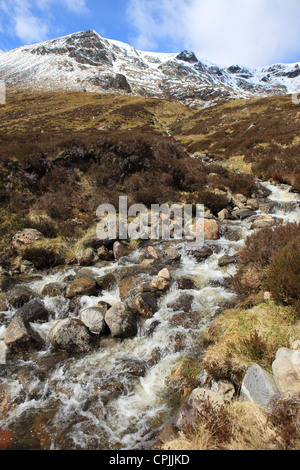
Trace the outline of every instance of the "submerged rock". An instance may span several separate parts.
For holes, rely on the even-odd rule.
[[[168,307],[173,309],[175,311],[190,312],[194,298],[195,297],[189,294],[182,294],[173,302],[169,304],[168,303]]]
[[[188,290],[195,289],[196,286],[194,280],[191,278],[183,277],[178,279],[177,278],[176,282],[178,286],[178,289],[183,290]]]
[[[144,377],[146,374],[147,368],[147,364],[145,361],[137,359],[125,359],[120,361],[121,364],[124,371],[130,375],[132,375],[138,377]]]

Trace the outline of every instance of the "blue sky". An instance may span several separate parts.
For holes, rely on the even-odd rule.
[[[194,51],[200,57],[222,65],[241,64],[252,66],[268,65],[278,62],[300,62],[300,0],[111,0],[107,1],[99,0],[0,0],[0,50],[5,51],[27,44],[31,44],[92,28],[105,38],[115,39],[131,44],[139,49],[163,52],[178,52],[186,49]]]

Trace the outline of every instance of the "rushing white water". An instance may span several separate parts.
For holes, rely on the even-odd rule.
[[[0,428],[16,428],[24,426],[24,418],[28,425],[27,433],[30,434],[32,425],[39,417],[49,413],[49,419],[44,421],[43,430],[49,441],[48,446],[53,449],[145,449],[151,446],[160,428],[174,411],[168,398],[168,382],[173,368],[181,358],[200,354],[199,346],[201,335],[214,318],[219,308],[234,300],[234,294],[224,287],[224,280],[235,273],[235,264],[219,268],[218,259],[225,254],[232,255],[242,248],[245,237],[254,231],[250,229],[251,221],[232,221],[231,230],[239,232],[242,238],[238,241],[230,241],[225,237],[209,243],[215,247],[214,254],[200,264],[184,250],[184,243],[177,245],[182,255],[180,265],[172,274],[173,278],[190,277],[194,279],[197,288],[188,290],[180,290],[175,282],[167,294],[160,299],[158,311],[154,317],[141,323],[136,337],[122,341],[102,339],[99,349],[82,357],[64,357],[49,367],[50,347],[47,334],[57,320],[69,315],[69,301],[62,296],[44,298],[45,306],[53,313],[50,323],[32,325],[46,341],[47,349],[34,355],[27,361],[18,361],[17,373],[4,374],[2,381],[18,400],[10,415],[0,423]],[[281,203],[275,215],[287,221],[299,221],[299,195],[269,183],[263,184],[272,191],[269,200]],[[184,292],[194,296],[191,310],[198,315],[197,327],[187,328],[171,321],[176,313],[170,306]],[[68,269],[33,281],[30,286],[37,294],[41,293],[45,285],[54,282],[62,283],[65,277],[76,274],[76,270]],[[81,299],[82,308],[92,306],[103,300],[113,305],[120,301],[118,288],[102,293],[100,297],[85,297]],[[142,362],[147,367],[144,374],[129,374],[124,365],[126,360],[135,361],[140,367]],[[123,260],[112,267],[90,268],[91,272],[100,276],[124,264]],[[124,265],[137,266],[140,253],[136,252]],[[24,370],[29,372],[30,380],[21,380],[20,375]],[[157,324],[151,335],[146,333],[155,320]],[[0,339],[6,329],[0,325]],[[23,443],[22,438],[20,446],[29,446],[34,444]],[[160,359],[152,361],[156,353]],[[290,211],[289,203],[295,204]],[[178,337],[182,344],[178,348]],[[14,315],[12,310],[8,315]]]

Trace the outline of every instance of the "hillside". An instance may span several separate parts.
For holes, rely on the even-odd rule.
[[[299,380],[294,381],[294,369],[284,370],[277,408],[269,415],[260,405],[263,395],[254,403],[243,402],[241,392],[246,372],[254,365],[271,374],[278,351],[287,350],[290,355],[299,353],[300,310],[299,287],[299,109],[287,95],[225,101],[199,111],[175,100],[117,94],[37,90],[32,86],[24,89],[9,87],[6,105],[0,108],[0,449],[120,450],[247,449],[287,450],[299,448],[299,397],[286,399],[285,387],[299,387]],[[155,203],[205,204],[205,245],[193,252],[187,250],[186,240],[147,240],[116,237],[112,240],[98,240],[95,229],[97,223],[96,208],[104,202],[118,207],[120,194],[128,196],[128,204],[143,203],[148,209]],[[209,400],[188,414],[192,420],[197,419],[194,430],[179,417],[183,406],[191,410],[189,399],[195,391],[220,395],[223,404],[217,415]],[[275,183],[290,183],[291,187]]]

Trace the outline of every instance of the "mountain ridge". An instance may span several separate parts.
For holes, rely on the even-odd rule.
[[[179,53],[159,53],[140,51],[123,42],[102,38],[95,30],[87,30],[29,46],[23,46],[0,55],[0,77],[10,87],[32,87],[40,89],[98,92],[103,93],[132,94],[138,96],[176,100],[185,105],[203,108],[220,101],[238,98],[263,97],[281,94],[291,94],[300,91],[300,63],[290,64],[275,64],[261,68],[254,68],[238,65],[223,68],[204,59],[199,60],[193,51],[183,51]]]

